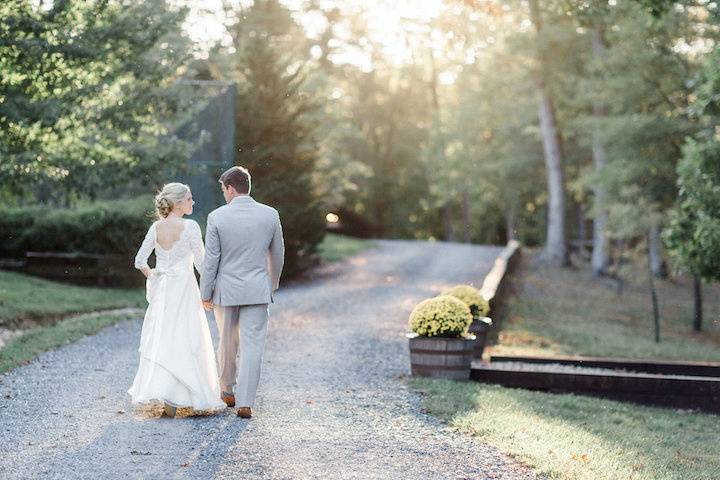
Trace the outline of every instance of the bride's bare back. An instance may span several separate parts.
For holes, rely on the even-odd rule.
[[[170,250],[180,238],[185,227],[184,221],[180,218],[175,219],[167,218],[157,222],[156,227],[156,239],[161,248],[165,250]]]

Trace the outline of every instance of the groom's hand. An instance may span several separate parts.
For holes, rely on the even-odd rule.
[[[202,300],[202,303],[203,307],[206,311],[210,311],[212,310],[214,306],[211,299],[207,300]]]

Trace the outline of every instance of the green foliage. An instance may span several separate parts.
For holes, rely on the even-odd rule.
[[[457,285],[442,293],[442,295],[450,295],[460,300],[468,306],[474,318],[486,317],[490,310],[489,302],[481,295],[480,291],[470,285]]]
[[[718,64],[720,52],[716,51],[707,61],[705,67],[699,74],[696,89],[695,102],[689,107],[692,113],[702,127],[695,139],[688,138],[683,149],[683,156],[677,168],[679,197],[677,207],[673,213],[669,227],[664,233],[664,238],[668,247],[681,264],[693,274],[708,281],[720,280],[720,138],[718,134],[720,123],[720,68]]]
[[[600,169],[581,167],[579,181],[574,185],[579,196],[586,196],[585,191],[596,187],[605,192],[604,198],[587,197],[591,206],[591,217],[603,210],[609,213],[608,233],[611,237],[628,239],[644,237],[652,225],[661,225],[677,194],[675,187],[676,168],[684,139],[694,129],[688,120],[686,107],[690,94],[688,78],[694,66],[687,54],[671,47],[679,37],[685,42],[702,41],[704,33],[696,28],[694,19],[684,10],[672,10],[655,19],[636,3],[626,2],[610,8],[588,21],[601,31],[604,47],[602,51],[588,57],[579,75],[576,87],[574,132],[580,136],[582,146],[588,150],[596,139],[604,145],[607,153],[607,165]]]
[[[0,271],[0,326],[13,328],[28,321],[32,324],[48,325],[63,317],[73,314],[103,310],[130,307],[144,307],[146,303],[144,292],[140,289],[108,289],[77,286],[54,282],[35,277],[12,272]]]
[[[421,336],[434,337],[458,337],[466,335],[473,318],[469,308],[464,302],[448,295],[442,295],[437,297],[424,300],[415,307],[409,316],[409,327],[411,331]]]
[[[115,314],[86,315],[65,319],[54,325],[36,328],[28,331],[13,339],[5,346],[0,349],[0,375],[10,370],[33,360],[41,353],[77,340],[87,335],[91,335],[109,326],[119,322],[128,320],[137,316],[137,314],[123,313]]]
[[[152,209],[152,199],[148,196],[127,200],[106,201],[80,204],[77,208],[19,207],[5,209],[0,217],[0,257],[24,257],[26,251],[80,252],[98,254],[120,254],[132,257],[141,243],[151,221]]]
[[[317,146],[314,139],[315,125],[309,115],[319,107],[303,88],[306,81],[304,69],[286,52],[281,51],[273,42],[273,36],[281,33],[259,29],[270,15],[287,14],[287,10],[274,0],[257,1],[243,16],[242,28],[236,27],[239,37],[233,39],[241,48],[238,54],[238,70],[232,73],[239,86],[236,105],[236,140],[238,149],[235,163],[249,168],[253,179],[253,195],[257,200],[272,206],[279,211],[284,231],[286,254],[285,272],[291,274],[303,268],[324,236],[325,220],[320,200],[313,183],[317,154]]]
[[[130,181],[137,187],[154,185],[162,172],[167,172],[187,159],[189,144],[174,137],[172,129],[184,108],[180,86],[171,81],[188,53],[179,32],[186,11],[172,7],[164,0],[153,0],[129,3],[119,0],[33,2],[28,0],[10,0],[0,3],[0,116],[0,182],[5,190],[19,196],[30,194],[37,200],[66,204],[79,197],[99,197],[111,185]]]
[[[716,141],[701,142],[689,140],[684,149],[684,157],[678,168],[679,177],[678,184],[680,191],[678,210],[672,217],[670,225],[665,234],[665,240],[668,247],[678,258],[681,264],[694,274],[708,281],[720,280],[720,142]]]

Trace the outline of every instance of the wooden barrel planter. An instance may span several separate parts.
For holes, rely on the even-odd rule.
[[[408,333],[411,364],[411,372],[413,376],[440,378],[456,380],[469,380],[471,363],[475,349],[476,338],[423,337]]]
[[[476,337],[473,355],[473,359],[482,359],[483,352],[486,344],[487,334],[492,324],[492,320],[488,317],[475,318],[469,328],[469,332]]]

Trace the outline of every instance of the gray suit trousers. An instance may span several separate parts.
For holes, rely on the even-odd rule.
[[[230,392],[235,386],[236,402],[237,407],[253,407],[260,376],[262,360],[267,330],[269,312],[268,303],[257,305],[223,306],[215,306],[214,313],[218,328],[220,340],[217,352],[217,358],[219,366],[220,385],[223,391]],[[239,369],[238,366],[238,348],[239,350]]]

